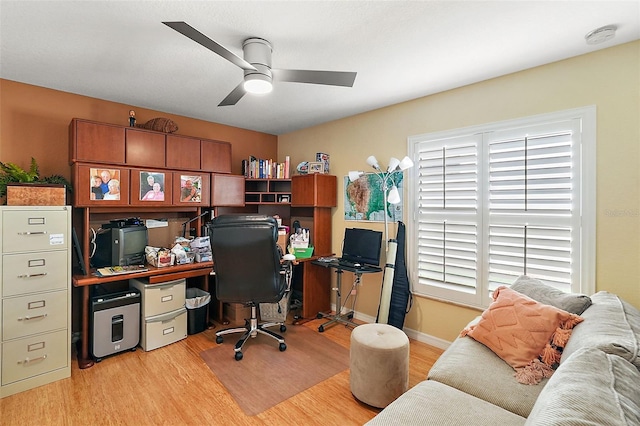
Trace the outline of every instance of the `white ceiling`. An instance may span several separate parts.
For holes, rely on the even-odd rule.
[[[97,1],[0,1],[0,78],[273,134],[280,134],[582,54],[640,39],[640,1],[528,1],[524,0],[494,1]],[[184,21],[241,57],[243,40],[253,36],[268,39],[273,45],[273,68],[349,71],[358,72],[353,88],[281,82],[275,83],[273,92],[264,96],[246,95],[234,106],[216,106],[243,79],[243,70],[166,26],[161,21]],[[597,46],[587,45],[583,36],[594,28],[613,24],[619,27],[615,38]]]

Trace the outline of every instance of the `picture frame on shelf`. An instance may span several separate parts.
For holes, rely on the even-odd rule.
[[[324,173],[324,163],[322,162],[309,162],[308,165],[308,172],[309,174],[318,173]]]

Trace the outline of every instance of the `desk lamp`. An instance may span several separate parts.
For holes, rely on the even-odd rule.
[[[187,224],[188,224],[195,221],[209,213],[209,211],[206,211],[193,218],[182,223],[182,237],[185,238],[186,238],[186,228]]]

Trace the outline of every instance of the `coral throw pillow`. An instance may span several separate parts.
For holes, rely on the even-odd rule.
[[[582,321],[581,317],[552,306],[542,304],[508,287],[502,286],[495,290],[493,294],[494,302],[483,313],[481,319],[477,324],[463,330],[461,336],[467,335],[485,345],[516,370],[516,377],[520,383],[533,384],[539,383],[544,376],[549,378],[560,359],[562,349],[569,338],[573,327]]]

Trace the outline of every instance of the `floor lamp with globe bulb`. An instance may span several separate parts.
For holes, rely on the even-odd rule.
[[[402,201],[393,176],[397,173],[402,173],[407,169],[413,166],[413,161],[406,155],[401,161],[394,157],[390,158],[386,172],[382,170],[374,155],[368,157],[366,161],[374,170],[380,181],[384,202],[384,236],[386,244],[386,257],[380,302],[376,322],[381,323],[388,323],[391,297],[394,277],[397,248],[397,240],[389,240],[388,235],[388,219],[387,208],[388,204],[396,205]],[[349,171],[348,176],[350,181],[354,182],[366,173],[363,171]]]
[[[375,173],[379,178],[383,195],[384,209],[383,213],[384,217],[384,236],[386,243],[387,252],[389,248],[388,231],[388,219],[387,208],[388,204],[395,205],[400,203],[401,199],[398,188],[395,184],[393,176],[397,173],[402,173],[407,169],[413,167],[413,162],[407,155],[401,160],[391,156],[386,172],[382,170],[375,156],[372,155],[367,158],[366,162],[376,171]],[[351,182],[355,181],[366,173],[363,171],[349,171],[348,176]]]

